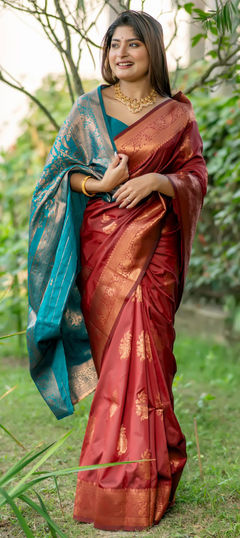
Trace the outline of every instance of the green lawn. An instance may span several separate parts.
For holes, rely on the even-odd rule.
[[[79,525],[72,521],[72,510],[76,478],[75,474],[59,479],[59,484],[63,513],[60,508],[59,500],[52,478],[38,486],[38,490],[43,498],[52,517],[69,538],[76,538],[80,536],[94,536],[139,537],[158,536],[163,538],[214,537],[240,537],[239,501],[240,485],[240,466],[239,447],[240,433],[239,410],[239,384],[240,376],[239,345],[230,346],[179,335],[175,348],[178,365],[178,371],[175,381],[175,409],[182,428],[186,435],[188,448],[188,461],[178,491],[176,505],[166,515],[158,526],[148,531],[139,533],[110,533],[96,530],[90,525]],[[60,469],[77,465],[83,436],[86,424],[90,402],[90,397],[78,405],[73,416],[58,422],[50,412],[42,400],[29,376],[26,360],[1,359],[0,370],[0,395],[13,386],[17,385],[16,389],[0,402],[1,412],[1,423],[6,427],[30,450],[41,443],[54,441],[73,427],[73,432],[59,451],[45,464],[44,468]],[[24,451],[1,430],[1,444],[0,467],[3,472],[25,453]],[[16,523],[15,515],[8,509],[4,508],[0,525],[0,537],[25,536]],[[43,538],[51,536],[46,526],[40,518],[24,507],[23,511],[35,536]],[[197,421],[203,471],[203,481],[200,477],[194,430],[194,416]]]

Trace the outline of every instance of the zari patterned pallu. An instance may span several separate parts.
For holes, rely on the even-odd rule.
[[[102,101],[101,87],[78,100],[52,148],[42,177],[33,197],[29,256],[29,300],[30,304],[28,342],[32,376],[46,401],[58,419],[71,413],[76,402],[96,388],[81,454],[80,465],[141,459],[146,461],[95,471],[79,472],[74,512],[74,518],[82,522],[93,522],[97,528],[109,530],[122,529],[128,530],[143,529],[158,522],[174,500],[175,491],[186,461],[185,440],[173,410],[172,383],[176,368],[173,352],[174,332],[174,316],[180,301],[194,234],[206,188],[206,169],[202,154],[202,144],[190,102],[180,93],[159,105],[131,126],[124,129],[113,139]],[[69,172],[75,169],[100,179],[115,151],[128,154],[130,179],[152,171],[166,174],[173,185],[175,195],[174,200],[154,193],[132,210],[120,209],[114,201],[113,193],[92,198],[88,203],[82,194],[72,193],[69,187]]]

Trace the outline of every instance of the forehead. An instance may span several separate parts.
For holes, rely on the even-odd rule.
[[[135,31],[132,27],[128,26],[120,26],[115,29],[115,30],[112,37],[112,40],[116,39],[121,40],[129,39],[133,38],[137,38],[136,32]]]

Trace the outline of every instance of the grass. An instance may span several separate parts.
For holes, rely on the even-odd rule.
[[[175,349],[178,365],[178,372],[174,381],[175,404],[176,413],[187,439],[188,451],[188,462],[178,489],[176,505],[168,512],[159,525],[145,532],[126,534],[132,538],[136,536],[147,537],[177,538],[240,537],[240,519],[238,511],[240,493],[239,478],[240,473],[239,448],[240,431],[239,414],[239,380],[240,376],[239,345],[230,346],[196,338],[190,338],[182,334],[177,339]],[[18,385],[1,403],[1,423],[9,429],[29,451],[43,441],[48,443],[55,440],[72,428],[73,432],[63,446],[48,463],[47,469],[56,469],[77,466],[82,441],[86,425],[91,398],[87,398],[77,406],[75,414],[58,422],[43,402],[28,373],[26,360],[6,358],[0,361],[0,376],[1,380],[0,395],[11,387]],[[54,481],[49,480],[41,484],[38,489],[52,517],[69,538],[108,536],[124,537],[126,533],[108,533],[104,531],[95,530],[92,525],[79,525],[72,521],[72,510],[75,490],[76,474],[58,479],[62,508],[60,504]],[[1,441],[0,469],[4,471],[25,453],[21,448],[2,431]],[[0,525],[0,537],[10,538],[23,536],[10,509],[4,508]],[[44,522],[29,509],[21,507],[36,538],[46,538],[51,536]],[[194,430],[194,416],[197,421],[203,471],[203,481],[200,477]]]

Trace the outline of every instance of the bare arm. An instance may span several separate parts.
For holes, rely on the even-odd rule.
[[[117,154],[114,158],[107,169],[102,179],[103,180],[97,180],[91,177],[88,178],[85,184],[85,187],[88,193],[109,192],[114,188],[124,182],[128,179],[128,168],[127,164],[128,158],[125,154]],[[70,183],[72,190],[78,192],[82,192],[82,182],[86,175],[78,172],[71,173]]]

